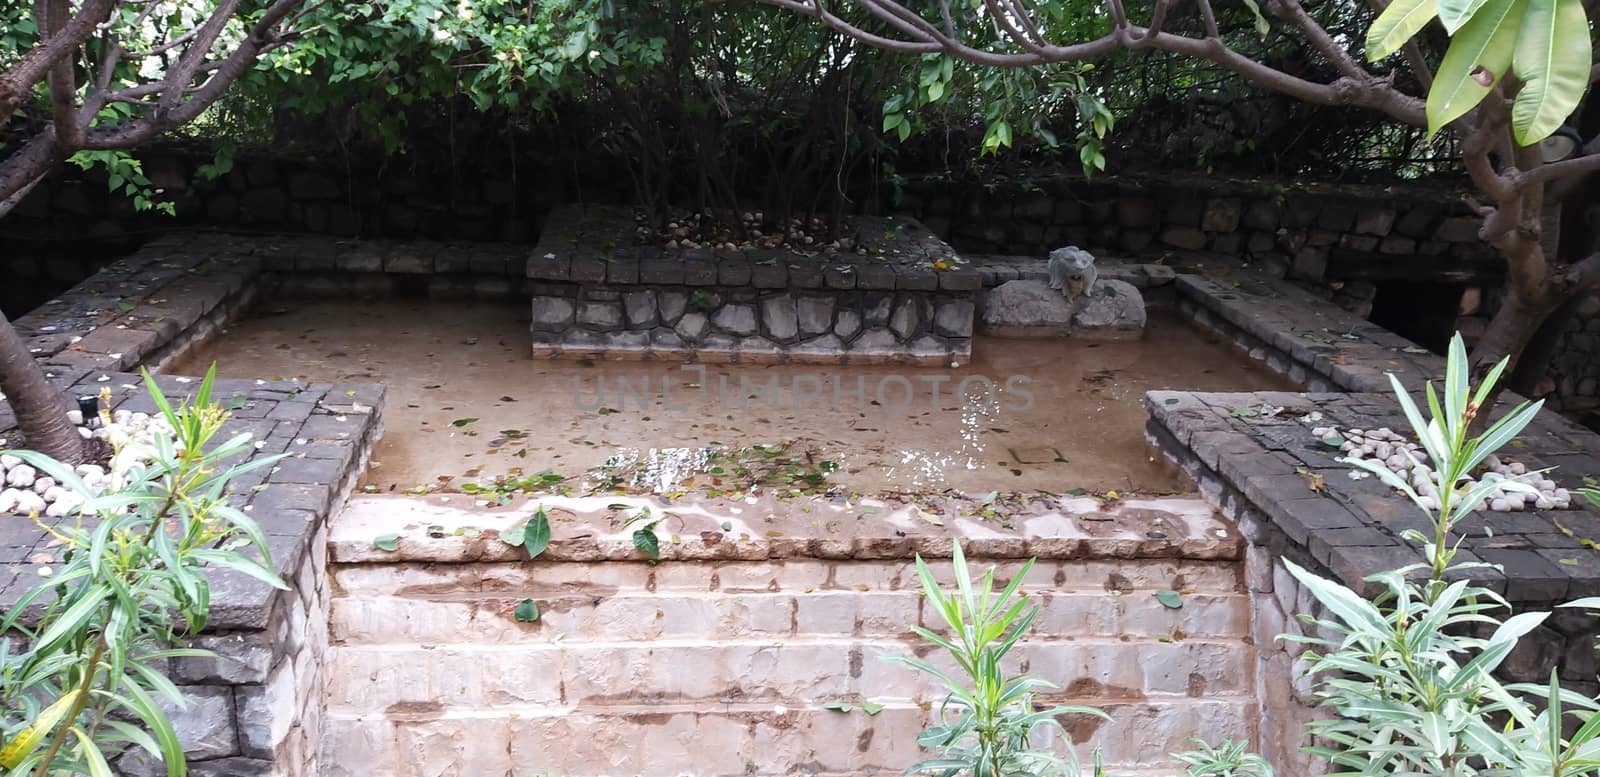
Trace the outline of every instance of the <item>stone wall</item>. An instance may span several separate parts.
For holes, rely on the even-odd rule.
[[[850,224],[854,252],[808,253],[776,249],[677,249],[635,244],[632,213],[618,208],[572,207],[551,213],[544,236],[528,258],[526,271],[532,285],[532,350],[537,357],[575,354],[637,359],[659,355],[715,361],[765,362],[786,361],[873,363],[895,361],[942,363],[970,355],[975,295],[985,278],[978,270],[945,266],[955,252],[915,221],[856,217]]]
[[[1497,278],[1501,272],[1492,252],[1477,237],[1478,222],[1459,200],[1460,192],[1424,188],[1300,186],[1278,182],[1242,182],[1178,176],[1161,179],[1051,179],[992,190],[959,190],[938,183],[915,185],[904,194],[903,208],[964,252],[1043,255],[1053,248],[1071,244],[1112,255],[1138,257],[1174,252],[1210,252],[1257,262],[1274,275],[1308,281],[1379,281],[1400,278],[1453,281]]]
[[[1548,374],[1548,389],[1554,393],[1554,403],[1562,412],[1579,413],[1593,413],[1600,409],[1600,293],[1586,297],[1566,324]]]

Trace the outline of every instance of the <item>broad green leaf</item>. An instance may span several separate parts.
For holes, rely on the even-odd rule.
[[[514,617],[516,621],[525,623],[536,622],[540,619],[541,615],[538,605],[531,599],[524,599],[515,606],[514,611]]]
[[[658,559],[660,555],[659,541],[651,526],[637,530],[631,535],[634,547],[653,559]]]
[[[1428,97],[1426,108],[1430,136],[1471,110],[1496,86],[1510,67],[1527,0],[1486,0],[1481,8],[1456,32],[1440,65]],[[1445,9],[1441,6],[1441,18]]]
[[[1180,593],[1174,590],[1168,589],[1163,589],[1154,594],[1158,601],[1167,608],[1172,609],[1181,609],[1183,606],[1183,601]]]
[[[1527,0],[1528,7],[1516,45],[1512,71],[1524,84],[1516,96],[1512,111],[1512,124],[1518,143],[1525,146],[1532,145],[1554,133],[1576,108],[1586,89],[1593,56],[1589,25],[1581,0]]]
[[[398,542],[399,536],[396,534],[385,534],[374,538],[373,543],[376,548],[389,552],[395,552],[398,548]]]
[[[869,716],[875,716],[884,709],[884,705],[868,700],[861,702],[861,709]]]
[[[1437,3],[1439,19],[1453,39],[1466,23],[1476,16],[1477,12],[1485,6],[1488,0],[1441,0]]]
[[[1394,54],[1440,12],[1437,0],[1394,0],[1373,23],[1368,32],[1366,46],[1368,59],[1375,62]]]
[[[536,558],[547,549],[551,541],[551,529],[547,514],[544,509],[540,506],[525,527],[524,546],[530,559]]]

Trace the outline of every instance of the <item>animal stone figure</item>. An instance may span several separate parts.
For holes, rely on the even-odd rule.
[[[1047,267],[1050,288],[1061,292],[1069,304],[1076,311],[1098,280],[1098,275],[1093,255],[1075,246],[1067,246],[1053,251],[1049,254]]]

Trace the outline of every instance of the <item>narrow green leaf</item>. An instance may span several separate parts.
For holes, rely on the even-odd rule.
[[[1589,24],[1581,0],[1528,0],[1527,10],[1515,49],[1512,72],[1524,83],[1513,104],[1512,124],[1519,145],[1530,146],[1554,133],[1577,107],[1586,89],[1593,56]]]
[[[1515,45],[1519,35],[1526,0],[1484,0],[1482,6],[1456,32],[1440,65],[1428,97],[1426,109],[1430,137],[1474,108],[1500,80],[1511,66]],[[1441,19],[1445,13],[1445,5],[1440,6]]]

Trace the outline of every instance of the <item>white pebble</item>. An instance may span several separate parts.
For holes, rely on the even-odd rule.
[[[1555,505],[1555,501],[1547,496],[1541,494],[1534,502],[1536,509],[1545,510],[1554,509]]]
[[[1330,436],[1334,430],[1330,427],[1317,427],[1312,430],[1313,435],[1319,438],[1324,438]]]
[[[1510,501],[1503,498],[1499,498],[1489,501],[1491,511],[1503,512],[1511,510]]]
[[[1541,479],[1538,484],[1539,491],[1552,492],[1555,490],[1556,486],[1555,481],[1548,479]]]
[[[72,508],[72,505],[60,502],[56,502],[48,505],[44,511],[44,515],[52,517],[63,517],[67,515]]]
[[[76,467],[75,471],[80,477],[85,478],[100,476],[104,476],[105,471],[102,466],[95,464],[83,464]]]
[[[1397,436],[1389,427],[1381,427],[1374,432],[1381,439],[1392,440]]]
[[[1352,441],[1343,442],[1340,447],[1341,452],[1354,455],[1358,455],[1358,447],[1356,443]]]
[[[54,503],[60,501],[63,496],[71,492],[60,486],[52,486],[43,492],[39,492],[47,503]]]
[[[26,488],[31,487],[37,476],[36,470],[31,466],[23,464],[10,470],[7,474],[6,483],[21,488]]]
[[[83,425],[84,421],[82,410],[74,409],[67,412],[67,416],[70,423],[74,425]]]
[[[1481,479],[1484,482],[1496,482],[1505,479],[1504,475],[1495,471],[1485,472]]]
[[[1567,489],[1557,487],[1553,493],[1553,499],[1558,502],[1566,502],[1570,501],[1570,493]]]
[[[1372,443],[1368,442],[1363,444],[1361,447],[1362,454],[1369,457],[1374,455],[1376,451],[1376,446]]]
[[[1410,461],[1405,456],[1398,454],[1394,454],[1386,457],[1386,464],[1392,470],[1398,472],[1404,472],[1410,468]]]
[[[1381,459],[1389,459],[1394,453],[1393,448],[1389,443],[1385,442],[1376,443],[1374,452],[1376,456]]]
[[[1502,464],[1498,456],[1493,454],[1489,455],[1485,460],[1486,465],[1489,469],[1498,471]]]
[[[10,514],[15,510],[20,493],[17,489],[11,488],[7,488],[0,492],[0,513]]]
[[[0,454],[0,467],[9,470],[17,466],[22,464],[22,460],[16,456],[8,454]]]
[[[1527,473],[1527,469],[1525,465],[1519,462],[1510,464],[1508,470],[1510,474],[1519,476]]]
[[[1525,510],[1527,503],[1522,499],[1515,496],[1507,500],[1508,510],[1511,511],[1516,512]]]
[[[1571,507],[1570,499],[1558,499],[1552,499],[1554,509],[1565,510]]]
[[[95,432],[87,427],[81,426],[76,427],[78,433],[81,438],[86,440],[91,439],[96,436]]]
[[[56,487],[57,483],[52,477],[39,477],[34,482],[32,488],[36,493],[43,494],[51,488]]]
[[[118,409],[112,415],[113,421],[118,424],[126,424],[132,416],[132,412],[125,409]]]
[[[1420,495],[1418,499],[1418,503],[1423,509],[1430,510],[1435,510],[1439,508],[1439,503],[1436,497],[1425,495]]]
[[[21,491],[18,496],[17,513],[26,515],[45,510],[46,504],[41,496],[30,491]]]

